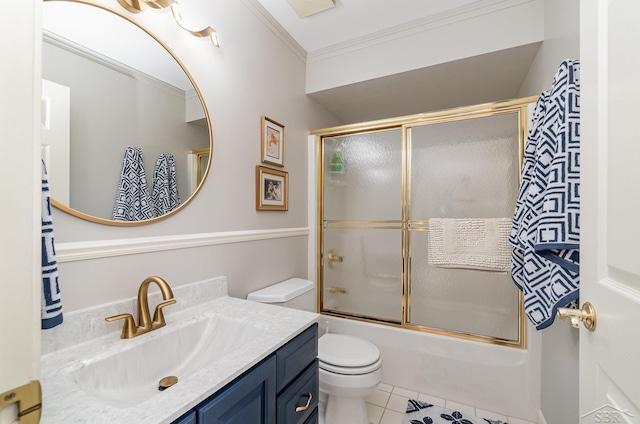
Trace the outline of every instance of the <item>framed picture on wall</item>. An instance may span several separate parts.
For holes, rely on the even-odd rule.
[[[262,126],[261,133],[261,162],[283,167],[284,165],[284,126],[263,115],[261,121]]]
[[[256,210],[288,211],[288,173],[286,172],[257,165],[256,170]]]

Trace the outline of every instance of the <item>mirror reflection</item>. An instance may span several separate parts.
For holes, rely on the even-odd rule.
[[[47,166],[54,205],[77,216],[100,223],[115,223],[114,218],[129,221],[152,220],[184,205],[197,190],[208,170],[211,139],[208,120],[197,89],[181,65],[162,44],[123,15],[96,6],[74,1],[48,0],[43,5],[43,158]]]

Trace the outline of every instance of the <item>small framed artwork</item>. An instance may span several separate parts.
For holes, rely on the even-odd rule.
[[[263,210],[288,211],[288,173],[286,172],[257,165],[256,170],[256,210]]]
[[[262,116],[261,123],[262,123],[261,138],[261,162],[283,167],[284,165],[284,126],[276,122],[265,116]]]

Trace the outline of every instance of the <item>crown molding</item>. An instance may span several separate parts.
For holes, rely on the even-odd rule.
[[[307,63],[307,53],[287,31],[273,17],[257,0],[241,0],[250,10],[257,17],[300,59],[303,63]]]
[[[321,49],[316,50],[307,54],[307,64],[312,63],[377,45],[392,40],[401,38],[477,17],[538,0],[483,0],[445,12],[397,26],[381,31],[340,43]]]
[[[185,99],[185,91],[150,75],[88,48],[47,30],[43,30],[43,42],[57,47],[88,60],[135,79],[139,81],[143,81],[155,87],[182,99]]]

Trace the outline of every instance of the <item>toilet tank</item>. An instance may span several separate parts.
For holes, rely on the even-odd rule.
[[[316,311],[315,303],[316,297],[315,284],[311,281],[299,278],[292,278],[250,293],[247,296],[247,300],[257,301],[263,303],[269,303],[290,308],[314,312]]]

